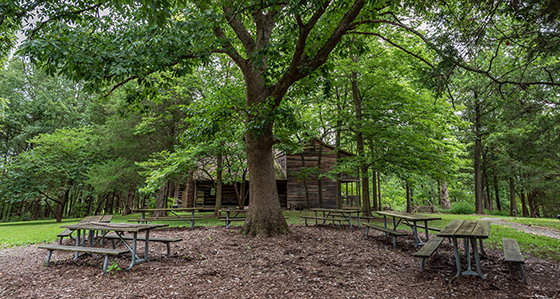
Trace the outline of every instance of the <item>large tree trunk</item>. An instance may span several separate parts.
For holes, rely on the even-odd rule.
[[[451,209],[451,207],[449,197],[449,192],[447,184],[444,180],[443,182],[442,180],[440,188],[441,202],[441,207],[446,210]]]
[[[266,117],[266,112],[259,111],[255,113],[248,113],[247,118],[247,124],[248,130],[245,138],[249,173],[249,208],[243,229],[243,233],[256,236],[270,236],[291,233],[282,212],[278,196],[274,167],[272,147],[277,141],[273,134],[273,120]],[[247,87],[247,106],[258,110],[258,107],[268,107],[273,104],[269,102],[270,92],[265,86],[261,77],[262,72],[245,69],[244,74]]]
[[[483,191],[481,169],[482,147],[481,126],[481,122],[480,105],[478,102],[478,98],[475,92],[475,102],[476,100],[475,109],[475,145],[474,166],[475,188],[475,214],[484,214],[483,197]]]

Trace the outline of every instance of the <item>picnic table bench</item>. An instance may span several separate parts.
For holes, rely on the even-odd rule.
[[[431,257],[435,251],[437,253],[437,249],[444,239],[443,237],[433,237],[417,252],[413,255],[416,257],[420,257],[420,268],[422,273],[424,271],[424,267],[425,259]]]
[[[96,215],[94,216],[87,216],[80,221],[79,222],[79,223],[98,222],[109,223],[112,219],[113,215]],[[70,239],[74,239],[72,237],[72,233],[75,231],[70,229],[66,229],[60,233],[56,236],[60,238],[59,244],[62,245],[62,241],[64,237],[70,237]]]
[[[149,240],[151,242],[156,242],[165,243],[167,246],[167,253],[166,258],[170,258],[170,243],[173,243],[182,241],[184,239],[178,238],[168,238],[150,237]],[[111,235],[107,235],[103,238],[109,239],[112,241],[112,245],[114,249],[119,244],[115,244],[114,240],[121,240],[122,243],[121,239],[128,240],[133,240],[135,239],[131,236],[125,236]],[[137,241],[146,241],[146,237],[137,237]]]
[[[223,211],[226,214],[224,218],[220,219],[220,221],[223,221],[225,225],[229,230],[231,223],[231,222],[240,221],[244,221],[246,220],[246,216],[245,216],[248,210],[244,209],[238,209],[230,210],[226,209],[224,210],[220,210],[220,215]],[[245,214],[243,215],[240,214]]]
[[[299,217],[305,219],[306,226],[308,225],[307,220],[310,219],[314,219],[317,226],[319,224],[317,220],[323,220],[322,225],[326,224],[327,221],[331,221],[333,223],[338,222],[339,230],[341,227],[341,222],[343,221],[348,223],[350,228],[352,228],[352,213],[357,215],[353,217],[358,219],[358,227],[360,227],[360,216],[361,210],[351,209],[339,209],[317,208],[313,208],[308,210],[314,212],[314,216],[301,216]],[[319,212],[321,212],[322,216],[318,215]]]
[[[370,228],[381,231],[385,233],[385,235],[389,234],[393,236],[393,246],[396,247],[396,237],[401,236],[405,236],[408,234],[401,232],[400,232],[394,229],[390,229],[385,227],[380,226],[369,223],[363,223],[364,226],[366,226],[366,238],[369,234],[369,228]]]
[[[404,223],[411,227],[415,241],[415,248],[419,245],[425,245],[418,235],[417,229],[421,227],[425,229],[426,235],[426,240],[429,241],[429,230],[438,230],[438,228],[428,226],[428,221],[441,220],[441,218],[436,216],[429,216],[418,214],[412,213],[408,213],[396,211],[376,211],[374,212],[384,217],[384,227],[387,228],[387,217],[392,217],[393,221],[393,228],[395,231],[397,227],[404,219]]]
[[[129,250],[92,247],[81,246],[77,246],[59,245],[52,244],[48,245],[41,245],[37,248],[43,249],[47,249],[48,251],[46,262],[46,266],[49,267],[50,265],[50,261],[53,251],[58,250],[65,251],[80,252],[101,254],[105,256],[103,267],[103,273],[107,272],[108,259],[109,255],[115,256],[129,252]]]
[[[301,216],[299,217],[305,219],[305,225],[308,226],[308,222],[307,221],[308,219],[312,219],[316,220],[315,224],[316,223],[317,224],[317,220],[323,220],[323,224],[328,221],[332,221],[333,225],[336,222],[338,222],[338,226],[340,230],[341,228],[341,221],[346,221],[348,220],[344,218],[326,217],[308,216]]]
[[[514,263],[518,268],[522,276],[522,282],[525,283],[526,281],[526,274],[523,267],[524,262],[524,258],[521,252],[518,244],[515,239],[503,239],[504,261]]]
[[[195,220],[202,220],[202,217],[196,215],[195,212],[204,209],[202,208],[144,208],[142,209],[137,209],[133,210],[134,213],[139,212],[141,213],[141,217],[136,219],[129,219],[128,222],[146,223],[150,223],[156,221],[183,221],[190,225],[190,228],[193,229],[195,224]],[[173,216],[153,217],[146,217],[145,214],[147,212],[159,212],[169,212],[173,214]],[[183,212],[191,212],[191,215],[180,215],[176,212]]]

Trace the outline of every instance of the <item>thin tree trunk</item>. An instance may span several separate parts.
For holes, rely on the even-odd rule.
[[[310,199],[307,181],[307,175],[305,174],[302,178],[304,186],[306,202],[306,205],[307,209],[310,209],[311,207]],[[304,170],[306,169],[304,153],[300,153],[300,155],[302,162],[302,170]]]
[[[123,211],[123,216],[130,214],[131,214],[134,206],[134,202],[136,190],[136,186],[132,186],[128,188],[127,196]]]
[[[474,166],[475,188],[475,214],[484,214],[483,197],[483,191],[481,169],[482,146],[481,127],[481,120],[480,105],[477,94],[475,92],[475,102],[476,100],[475,109],[475,139]]]
[[[515,187],[513,178],[510,177],[509,179],[509,183],[510,201],[510,216],[517,216],[516,200]]]
[[[441,201],[441,205],[442,209],[446,210],[451,209],[451,205],[450,203],[448,186],[446,182],[442,180],[440,188]]]
[[[371,204],[369,196],[369,170],[367,165],[364,160],[365,158],[365,154],[363,136],[361,130],[362,115],[361,98],[357,83],[357,72],[352,72],[351,76],[352,92],[352,96],[354,104],[356,121],[356,126],[355,130],[357,147],[358,154],[361,159],[359,169],[360,167],[361,179],[361,184],[362,206],[364,215],[371,216]],[[375,206],[377,206],[377,201],[374,202]]]
[[[523,189],[521,189],[520,193],[520,197],[522,209],[522,216],[524,217],[528,217],[528,212],[527,208],[526,203],[525,193]]]
[[[222,208],[222,176],[223,172],[222,167],[223,162],[222,155],[223,154],[219,153],[216,158],[217,158],[217,172],[216,177],[217,175],[216,182],[216,201],[214,214],[217,216],[219,215],[219,212]]]
[[[530,213],[530,217],[535,218],[536,216],[535,205],[535,201],[536,193],[534,192],[529,192],[527,196],[529,205]]]
[[[341,133],[342,121],[339,119],[337,119],[336,124],[335,146],[336,150],[336,163],[340,162],[341,158],[340,150],[341,142]],[[336,193],[337,191],[336,200],[336,208],[341,210],[343,206],[342,199],[342,195],[341,174],[337,172],[336,177]],[[336,92],[338,112],[342,110],[342,107],[340,103],[340,95],[337,87]]]
[[[382,200],[381,189],[381,180],[380,173],[381,172],[377,171],[377,177],[378,187],[377,185],[378,190],[378,194],[379,202],[378,206],[379,210],[383,210]]]
[[[377,173],[374,169],[373,171],[372,180],[372,202],[374,203],[373,208],[374,211],[378,211],[381,210],[379,204],[378,206],[378,202],[377,185]]]
[[[322,144],[319,144],[319,148],[317,164],[318,171],[317,175],[318,193],[319,207],[322,208],[323,208],[323,199],[321,175],[321,170],[322,150]]]
[[[495,196],[496,206],[499,212],[500,211],[502,210],[501,203],[499,195],[499,189],[497,175],[494,175],[494,182]]]
[[[405,185],[406,191],[406,211],[407,213],[411,213],[412,212],[412,208],[411,206],[412,202],[411,193],[410,187],[408,182],[406,182],[406,187]]]

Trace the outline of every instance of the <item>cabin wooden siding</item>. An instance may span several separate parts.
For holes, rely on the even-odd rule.
[[[302,156],[305,161],[305,167],[309,168],[318,166],[319,156],[319,150],[322,150],[321,165],[321,174],[325,174],[334,168],[336,161],[336,154],[332,148],[314,140],[304,151],[303,154],[285,155],[279,156],[277,160],[281,166],[285,165],[287,177],[287,208],[293,207],[297,209],[307,208],[307,202],[304,181],[296,176],[301,171],[301,167],[303,167]],[[321,178],[322,190],[323,208],[335,208],[337,193],[336,182],[328,178]],[[320,207],[319,198],[319,187],[317,175],[313,175],[306,180],[309,196],[310,208]],[[341,159],[350,155],[341,152]],[[285,160],[284,164],[280,161]]]

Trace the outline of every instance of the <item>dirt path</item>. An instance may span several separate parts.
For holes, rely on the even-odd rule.
[[[493,222],[493,223],[523,231],[527,233],[555,238],[560,240],[560,231],[542,227],[520,224],[507,221],[502,218],[484,218],[480,220],[488,220]]]

